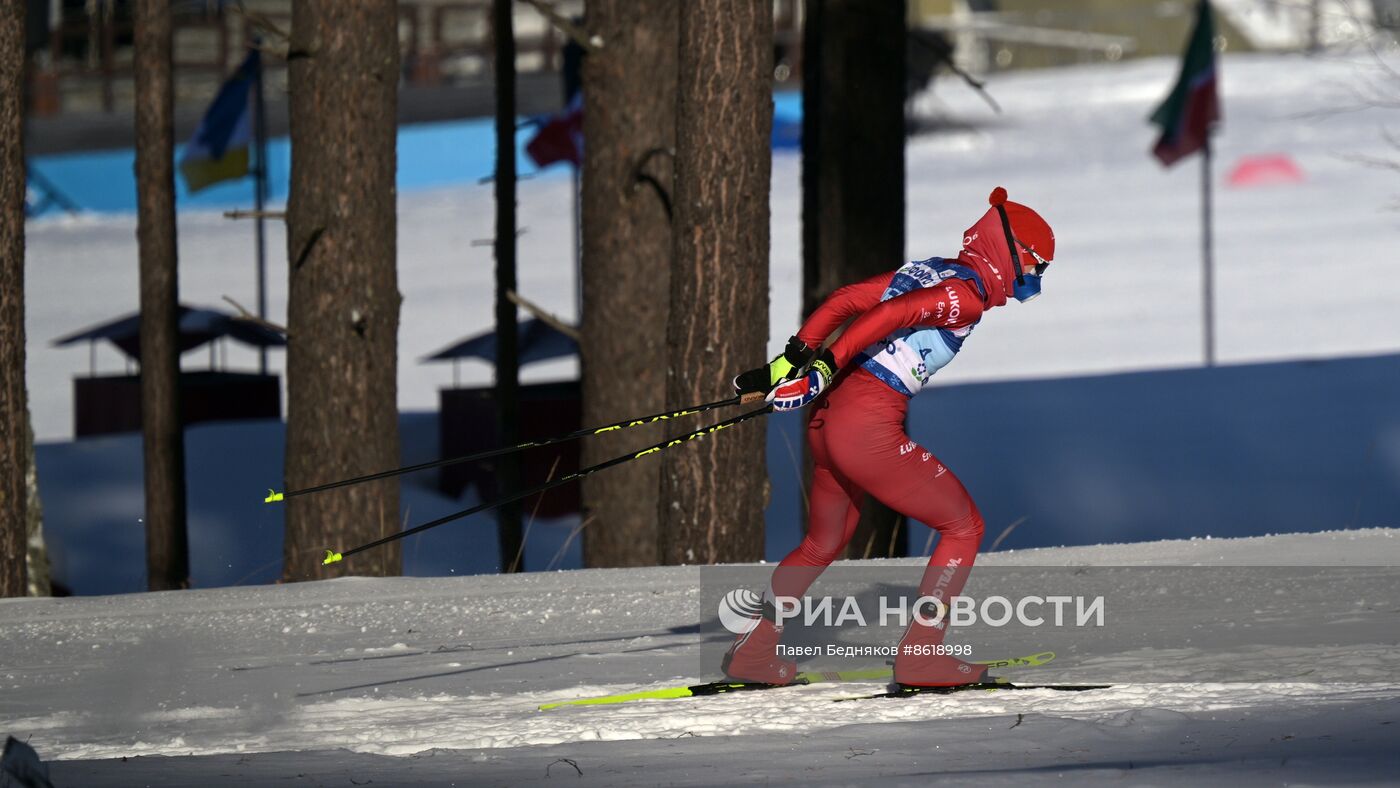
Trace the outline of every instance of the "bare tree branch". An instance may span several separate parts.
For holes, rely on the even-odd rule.
[[[1339,158],[1345,161],[1368,166],[1400,171],[1400,161],[1361,154],[1340,154]]]
[[[287,336],[288,332],[285,327],[262,318],[260,318],[250,312],[239,303],[225,294],[221,299],[234,307],[239,313],[239,318],[251,322],[258,324]]]
[[[275,211],[265,210],[261,211],[253,210],[237,209],[223,212],[224,218],[230,219],[269,218],[282,220],[286,220],[286,211]]]
[[[557,11],[552,5],[541,0],[521,0],[534,8],[559,30],[588,52],[595,52],[603,48],[604,43],[602,38],[596,34],[591,36]]]
[[[229,7],[234,13],[242,15],[253,28],[283,42],[282,52],[285,53],[286,46],[290,41],[291,37],[289,32],[282,29],[265,14],[248,9],[242,0]],[[270,51],[265,47],[259,47],[264,51]]]
[[[546,311],[541,307],[526,299],[511,289],[506,295],[512,302],[521,307],[538,319],[577,342],[581,341],[581,337],[577,328],[566,323],[556,316]]]

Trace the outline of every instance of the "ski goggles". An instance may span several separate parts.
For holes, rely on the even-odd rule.
[[[1033,271],[1036,276],[1042,276],[1045,271],[1049,266],[1050,262],[1042,257],[1032,249],[1026,246],[1013,236],[1011,239],[1014,245],[1020,248],[1021,252],[1028,256],[1035,261]],[[1024,273],[1030,273],[1029,270]]]

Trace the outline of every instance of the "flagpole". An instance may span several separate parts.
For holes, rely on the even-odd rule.
[[[254,79],[255,107],[254,129],[257,166],[255,173],[255,226],[257,273],[257,314],[260,320],[267,321],[266,298],[266,251],[265,228],[265,205],[268,187],[266,111],[262,63],[259,55]],[[268,349],[264,346],[259,349],[259,374],[268,375]],[[255,39],[254,46],[259,45]]]
[[[573,208],[573,249],[575,281],[575,300],[576,304],[575,319],[581,323],[582,317],[582,279],[581,256],[582,237],[581,204],[581,184],[580,171],[581,163],[575,164],[571,163]]]
[[[1212,210],[1212,149],[1208,132],[1202,148],[1202,160],[1203,256],[1203,303],[1204,325],[1204,350],[1205,366],[1210,367],[1215,366],[1215,350],[1213,304]]]

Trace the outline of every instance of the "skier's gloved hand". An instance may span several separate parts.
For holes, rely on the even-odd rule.
[[[766,399],[776,410],[794,410],[804,407],[818,397],[830,384],[836,372],[835,360],[829,349],[822,349],[810,363],[805,375],[793,380],[781,383],[767,395]]]
[[[783,353],[776,357],[767,365],[741,373],[732,380],[736,394],[767,394],[779,383],[792,378],[807,364],[815,353],[797,337],[792,336]]]

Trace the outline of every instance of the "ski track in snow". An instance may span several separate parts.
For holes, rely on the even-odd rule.
[[[832,700],[871,692],[871,684],[821,684],[784,690],[671,701],[644,701],[612,707],[537,711],[538,704],[589,694],[635,689],[634,685],[597,686],[562,692],[456,696],[444,694],[386,699],[345,699],[299,707],[257,736],[243,736],[245,709],[203,707],[142,714],[129,722],[144,729],[136,738],[94,736],[92,740],[65,744],[55,735],[80,737],[92,721],[84,714],[5,721],[5,729],[27,731],[46,744],[47,757],[84,760],[152,755],[196,755],[337,749],[380,755],[407,756],[438,749],[510,748],[575,742],[816,732],[849,725],[1031,715],[1078,720],[1102,727],[1121,727],[1143,719],[1170,719],[1187,714],[1297,704],[1320,710],[1329,705],[1400,699],[1400,689],[1394,686],[1285,683],[1235,684],[1141,684],[1080,693],[1029,690],[1012,693],[964,693],[952,698],[886,699],[837,704]]]

